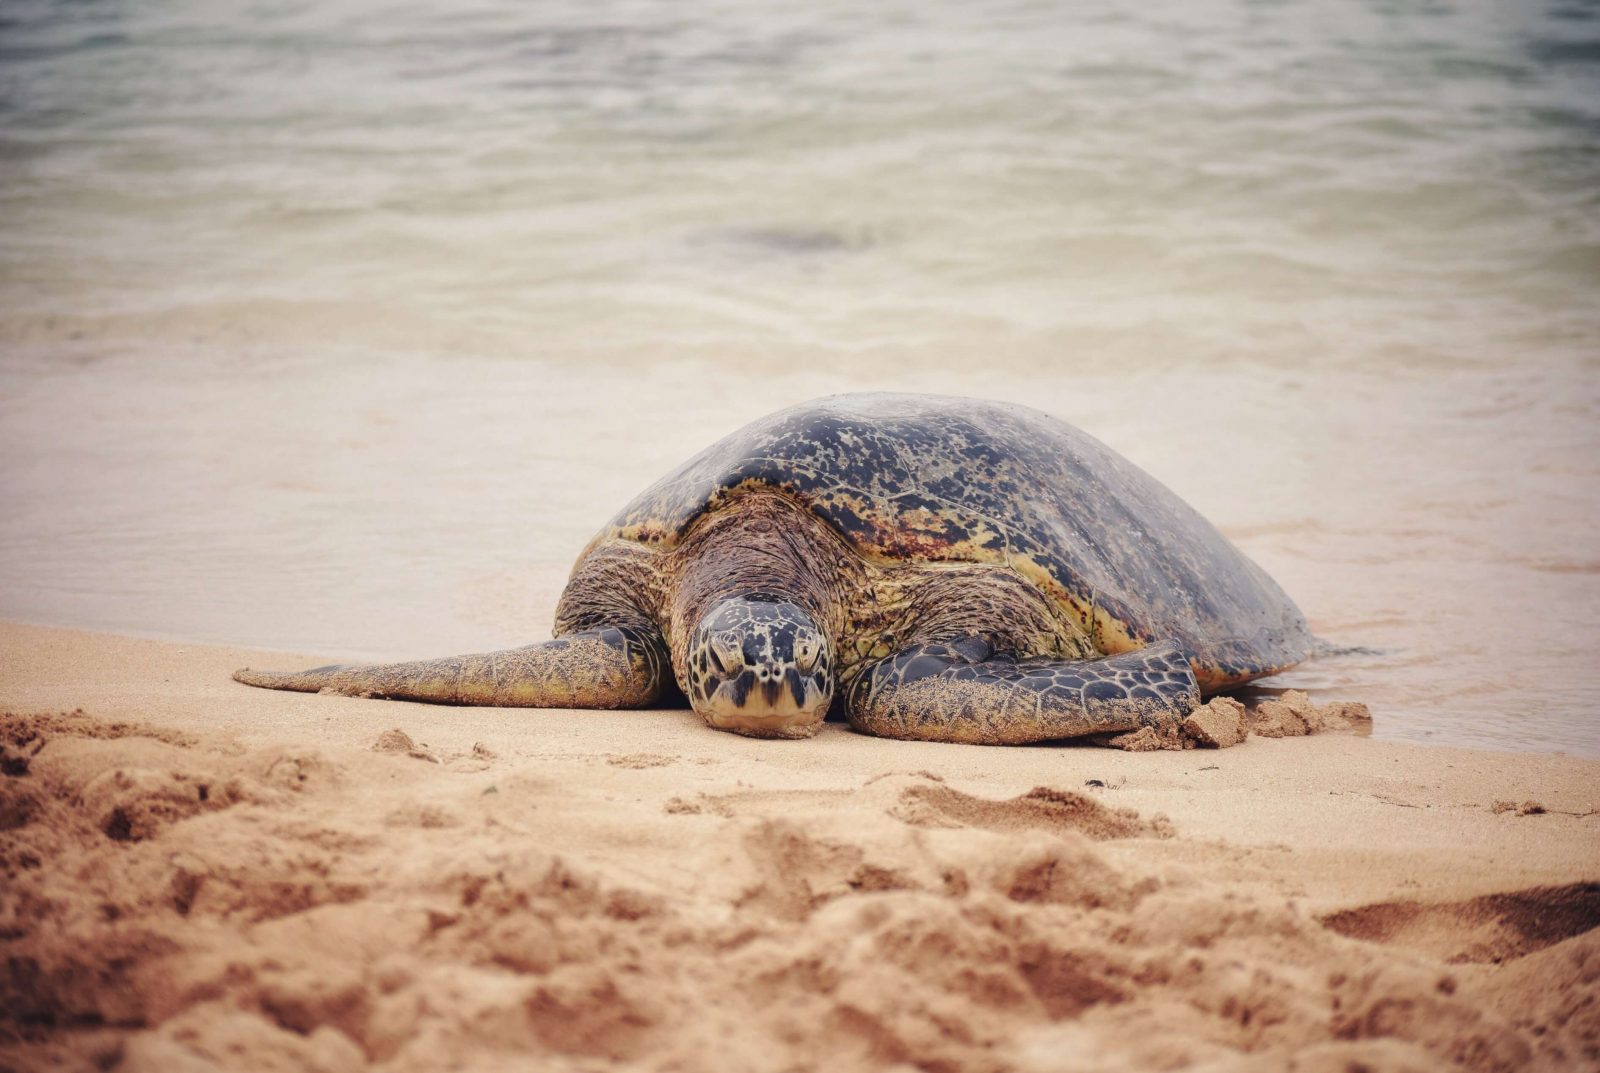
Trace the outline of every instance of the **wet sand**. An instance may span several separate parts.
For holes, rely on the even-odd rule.
[[[227,679],[237,665],[305,665],[309,658],[7,624],[0,627],[0,869],[0,1069],[743,1069],[1136,1070],[1316,1069],[1578,1070],[1600,1061],[1600,763],[1561,756],[1472,752],[1333,735],[1247,742],[1227,750],[1127,754],[1086,747],[994,749],[871,740],[831,724],[811,742],[751,741],[707,730],[687,711],[616,713],[455,709],[250,690]]]
[[[1600,691],[1600,546],[1593,523],[1600,498],[1600,382],[1555,371],[1407,376],[1328,372],[1314,377],[1251,368],[1081,375],[1062,368],[915,369],[895,362],[848,374],[800,356],[765,374],[718,348],[697,363],[590,368],[458,356],[443,364],[395,354],[309,354],[232,367],[240,355],[202,347],[166,352],[158,363],[130,354],[59,369],[46,364],[0,396],[0,501],[18,505],[0,513],[0,619],[179,640],[314,651],[339,661],[387,661],[502,648],[549,636],[553,610],[575,557],[612,514],[652,482],[727,433],[782,406],[839,391],[908,390],[1019,402],[1075,424],[1170,487],[1280,583],[1323,639],[1361,651],[1302,665],[1273,683],[1370,705],[1377,737],[1462,747],[1600,755],[1593,699]]]

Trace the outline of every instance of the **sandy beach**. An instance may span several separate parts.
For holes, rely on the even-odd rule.
[[[613,0],[390,5],[28,2],[5,5],[0,70],[0,1073],[525,1070],[795,1073],[1591,1071],[1600,1068],[1600,410],[1600,9],[1591,4],[1174,2],[1131,5],[916,2],[680,5]],[[708,729],[693,713],[450,708],[249,689],[230,672],[441,657],[543,640],[579,550],[637,493],[737,428],[807,399],[860,390],[947,394],[1023,404],[1078,427],[1170,489],[1283,588],[1328,652],[1257,683],[1251,702],[1291,693],[1371,711],[1370,736],[1341,731],[1146,754],[1077,745],[993,748],[874,740],[831,722],[811,741],[748,740]],[[1074,540],[1182,542],[1183,531],[1089,527]],[[1227,571],[1194,578],[1209,604]]]
[[[1600,1059],[1600,763],[1568,757],[1428,748],[1347,735],[1249,740],[1233,749],[1131,754],[1090,747],[983,748],[874,740],[832,723],[810,742],[753,741],[706,729],[690,711],[598,712],[461,709],[248,690],[227,677],[240,664],[298,666],[309,658],[10,624],[0,628],[0,869],[0,1068],[165,1070],[542,1069],[728,1070],[1585,1069]]]

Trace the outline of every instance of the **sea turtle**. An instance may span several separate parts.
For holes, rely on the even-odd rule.
[[[554,640],[508,651],[387,665],[330,666],[297,673],[238,671],[237,681],[264,687],[457,704],[586,708],[640,708],[674,696],[673,683],[710,726],[759,737],[807,737],[834,706],[861,732],[899,738],[1002,745],[1171,727],[1210,693],[1289,667],[1307,656],[1315,643],[1300,612],[1279,586],[1176,495],[1092,437],[1059,420],[1022,406],[963,398],[902,394],[851,394],[807,402],[757,420],[701,452],[626,505],[581,553],[556,609]]]

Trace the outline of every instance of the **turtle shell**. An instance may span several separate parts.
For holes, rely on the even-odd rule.
[[[751,490],[780,490],[831,525],[867,560],[879,563],[970,562],[1006,565],[1070,608],[1103,653],[1123,652],[1171,637],[1184,644],[1203,688],[1216,689],[1292,665],[1306,656],[1313,642],[1301,612],[1273,580],[1175,494],[1089,434],[1029,407],[962,398],[901,394],[851,394],[810,401],[759,419],[710,446],[633,499],[600,535],[663,548],[674,546],[706,512],[726,509]]]

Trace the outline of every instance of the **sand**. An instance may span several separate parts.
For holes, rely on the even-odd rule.
[[[616,713],[458,709],[250,690],[227,679],[237,665],[307,665],[315,659],[5,624],[0,644],[0,1069],[250,1070],[619,1069],[666,1070],[1544,1070],[1593,1068],[1600,1054],[1600,763],[1551,755],[1486,753],[1390,743],[1344,734],[1248,739],[1232,748],[1130,753],[1090,747],[981,748],[872,740],[831,723],[812,741],[755,741],[709,731],[688,711]]]

